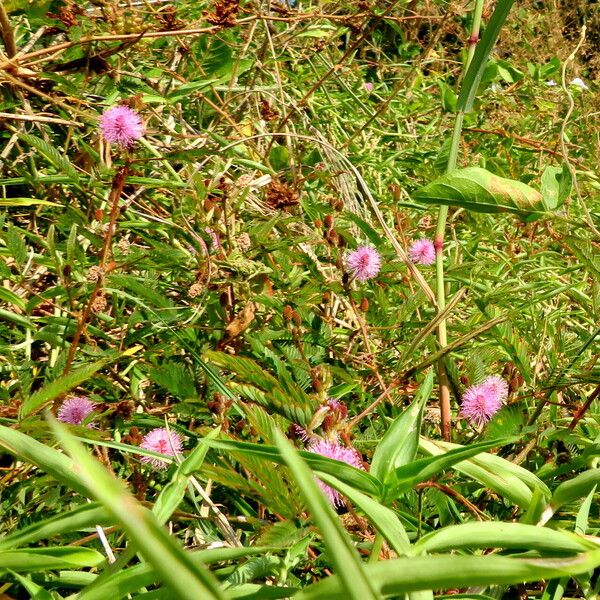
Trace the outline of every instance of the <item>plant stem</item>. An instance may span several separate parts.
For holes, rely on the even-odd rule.
[[[444,255],[443,250],[448,208],[440,205],[434,242],[436,253],[436,294],[438,315],[444,311],[446,304],[444,270],[443,259]],[[441,418],[441,431],[443,439],[447,441],[451,440],[451,412],[449,383],[443,356],[437,363],[437,368],[440,393],[439,398]],[[464,111],[459,111],[456,116],[452,137],[446,172],[449,173],[456,169],[464,117]],[[479,36],[483,6],[483,0],[476,0],[473,15],[473,21],[467,57],[463,69],[463,76],[467,71],[472,59]],[[440,348],[444,348],[447,344],[447,334],[446,319],[442,318],[438,326],[437,337]]]
[[[1,35],[6,51],[8,58],[12,58],[17,54],[17,50],[13,32],[8,15],[4,6],[4,3],[0,0],[0,29]]]

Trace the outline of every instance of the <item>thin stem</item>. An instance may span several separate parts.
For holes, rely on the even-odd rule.
[[[8,15],[4,6],[4,3],[0,0],[0,29],[2,38],[8,58],[12,58],[17,54],[17,50],[13,32]]]
[[[444,239],[448,212],[448,206],[440,206],[439,210],[434,244],[436,252],[436,296],[438,313],[443,312],[446,305],[443,254]],[[440,392],[439,398],[441,418],[441,431],[443,439],[447,441],[451,440],[451,414],[449,382],[443,357],[437,363],[437,368]],[[483,6],[483,0],[476,0],[473,15],[473,21],[467,57],[463,69],[463,75],[467,72],[475,51],[479,36]],[[446,172],[449,173],[456,169],[457,164],[464,117],[464,112],[460,111],[456,116],[452,137]],[[442,350],[447,344],[447,332],[446,319],[442,318],[439,323],[437,334],[438,342]]]

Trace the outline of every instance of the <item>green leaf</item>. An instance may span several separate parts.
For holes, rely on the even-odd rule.
[[[452,467],[466,459],[480,454],[484,451],[507,443],[507,439],[502,440],[493,440],[470,445],[465,447],[456,445],[456,447],[441,455],[419,459],[396,469],[390,479],[385,492],[385,498],[390,500],[396,498],[401,494],[413,488],[416,484],[431,478],[446,469]]]
[[[333,475],[341,481],[361,491],[374,496],[379,496],[381,492],[381,487],[377,479],[367,473],[348,464],[313,453],[305,451],[298,453],[318,475],[322,473]],[[224,439],[210,440],[205,438],[208,445],[213,448],[243,453],[281,464],[285,464],[283,459],[276,447],[261,444],[255,444]]]
[[[19,133],[19,138],[35,149],[49,162],[55,167],[60,174],[64,174],[72,181],[78,184],[80,181],[78,172],[73,166],[68,159],[64,156],[53,146],[48,143],[44,140],[30,134],[24,133]]]
[[[169,482],[161,492],[154,505],[152,511],[156,516],[159,523],[164,524],[171,516],[183,499],[191,475],[201,467],[209,447],[205,440],[213,439],[219,434],[220,428],[212,430],[205,438],[199,440],[198,444],[179,466]]]
[[[512,7],[514,0],[499,0],[481,38],[477,44],[473,57],[463,81],[457,103],[457,109],[462,112],[467,112],[471,110],[475,96],[487,66],[489,56],[495,45],[503,25]]]
[[[260,404],[303,426],[309,422],[318,406],[316,402],[297,384],[283,372],[279,373],[277,378],[263,370],[257,363],[250,359],[231,355],[221,352],[208,351],[206,355],[207,359],[221,368],[235,374],[236,381],[229,382],[228,387],[247,399]]]
[[[576,553],[599,549],[598,545],[572,533],[518,523],[482,522],[475,522],[445,527],[440,530],[427,534],[415,544],[414,549],[416,553],[438,553],[463,548],[507,548],[528,550],[532,549],[556,553],[561,552]]]
[[[384,484],[388,481],[389,476],[394,470],[411,462],[415,458],[418,448],[422,417],[424,407],[431,394],[433,387],[433,371],[431,369],[410,406],[405,409],[403,413],[396,418],[377,446],[373,455],[370,472]]]
[[[595,486],[600,486],[600,468],[595,469],[590,469],[565,482],[561,483],[554,491],[550,504],[555,510],[560,507],[588,495]]]
[[[399,556],[408,556],[413,554],[405,529],[397,515],[389,508],[383,505],[349,485],[342,482],[336,477],[326,474],[321,473],[318,478],[327,484],[336,489],[344,495],[365,514],[369,520],[387,540],[391,546]]]
[[[85,382],[100,370],[118,359],[121,355],[112,353],[114,354],[78,368],[66,374],[60,376],[56,379],[46,384],[44,387],[25,399],[20,411],[20,417],[21,419],[39,410],[47,404]]]
[[[66,486],[86,496],[87,490],[75,473],[75,465],[67,456],[51,447],[36,440],[30,436],[11,428],[0,425],[0,447],[10,454],[27,463],[37,466]]]
[[[123,482],[112,475],[69,433],[68,429],[49,415],[52,428],[66,451],[70,454],[77,466],[76,470],[83,486],[87,488],[89,494],[103,504],[106,510],[123,529],[142,555],[154,568],[159,577],[180,600],[196,600],[200,598],[208,600],[224,600],[225,596],[220,590],[218,582],[208,570],[194,563],[173,536],[160,526],[154,515],[139,503],[135,499],[128,491]]]
[[[105,510],[97,503],[88,503],[72,509],[65,513],[56,515],[48,519],[33,523],[4,537],[0,538],[0,550],[21,546],[50,538],[60,534],[82,530],[97,525],[111,525],[112,523]]]
[[[469,167],[462,169],[457,169],[444,175],[411,194],[414,200],[428,204],[456,206],[477,212],[491,213],[500,212],[531,213],[542,212],[546,210],[542,196],[538,191],[521,182],[500,177],[480,167]]]
[[[456,464],[452,467],[463,474],[479,482],[525,509],[530,507],[533,497],[533,490],[537,488],[544,497],[550,498],[550,491],[544,483],[531,472],[500,457],[486,453],[482,453],[474,457]],[[446,442],[427,440],[421,436],[420,449],[425,452],[436,455],[452,449],[459,448],[459,445]]]
[[[403,558],[366,565],[364,568],[369,579],[384,598],[396,597],[411,591],[426,590],[440,590],[504,584],[514,584],[564,576],[570,576],[589,571],[600,565],[600,550],[592,552],[583,553],[576,556],[553,559],[536,559],[510,558],[496,555],[482,556],[468,556],[444,555]],[[309,586],[294,596],[294,600],[345,600],[347,593],[337,574]]]
[[[34,198],[22,197],[12,197],[10,198],[0,198],[0,206],[5,206],[9,207],[14,206],[31,206],[35,205],[56,206],[60,206],[59,204],[52,202],[38,199]]]
[[[344,592],[345,597],[354,600],[376,600],[378,597],[364,571],[364,567],[346,532],[341,526],[335,513],[326,497],[318,487],[309,468],[302,460],[286,438],[280,432],[276,432],[276,442],[278,450],[298,484],[300,492],[310,511],[315,523],[321,532],[327,549],[327,553],[338,576],[341,588]]]
[[[541,192],[544,204],[548,211],[554,210],[562,206],[569,196],[572,188],[572,176],[570,171],[567,166],[563,164],[561,168],[550,165],[545,168],[541,178]]]
[[[15,549],[0,551],[0,570],[9,569],[19,572],[25,572],[63,569],[77,567],[95,567],[104,562],[105,557],[97,551],[89,548],[70,546],[64,547]]]

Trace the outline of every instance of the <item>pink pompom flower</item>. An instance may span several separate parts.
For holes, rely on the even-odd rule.
[[[71,397],[64,401],[58,410],[57,417],[61,422],[73,425],[82,425],[88,416],[93,412],[95,405],[94,403],[85,397]],[[94,423],[88,423],[85,427],[90,428],[94,427]]]
[[[379,253],[375,248],[368,246],[359,246],[357,249],[349,253],[346,258],[346,265],[349,272],[359,281],[365,281],[374,277],[378,274],[381,268],[381,257]]]
[[[435,262],[436,254],[434,245],[432,241],[426,238],[422,238],[413,242],[409,249],[409,256],[412,262],[416,264],[429,265],[433,264]]]
[[[100,129],[103,136],[106,141],[116,144],[124,148],[128,148],[132,146],[134,142],[142,137],[144,133],[144,127],[141,118],[135,111],[124,105],[118,105],[110,108],[103,113],[100,120]]]
[[[467,389],[463,395],[460,414],[477,426],[481,427],[491,420],[494,415],[499,411],[508,395],[508,385],[500,376],[489,376],[482,382]]]
[[[355,449],[344,446],[335,441],[329,441],[321,439],[315,439],[308,444],[307,451],[346,463],[356,468],[364,470],[362,460],[360,455]],[[318,480],[317,482],[333,506],[343,506],[343,501],[341,494],[336,490]]]
[[[173,457],[182,455],[183,438],[180,434],[165,428],[155,428],[144,436],[140,444],[140,448],[168,456]],[[159,470],[163,470],[167,468],[168,464],[167,462],[159,458],[147,456],[142,456],[141,461],[150,465],[155,469]]]

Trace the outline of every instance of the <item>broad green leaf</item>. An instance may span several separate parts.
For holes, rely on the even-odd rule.
[[[465,447],[459,446],[440,455],[423,458],[397,468],[390,477],[385,492],[385,500],[392,500],[411,489],[417,484],[430,478],[466,459],[480,454],[486,450],[506,444],[508,440],[493,440],[470,445]]]
[[[550,504],[555,510],[561,506],[588,495],[593,488],[600,485],[600,468],[590,469],[565,482],[561,483],[554,491]]]
[[[378,444],[373,455],[370,472],[385,484],[390,474],[396,469],[409,463],[415,458],[418,448],[422,416],[424,407],[431,394],[433,386],[433,370],[431,370],[421,385],[411,405],[404,410],[394,421]]]
[[[550,492],[546,485],[531,472],[500,457],[486,453],[482,453],[474,457],[455,464],[453,468],[463,474],[477,481],[525,509],[529,507],[533,498],[532,490],[538,488],[544,497],[549,498]],[[420,449],[428,454],[438,455],[449,450],[459,448],[459,445],[446,442],[429,440],[421,437],[420,444]]]
[[[208,600],[224,600],[225,596],[220,590],[218,582],[208,570],[194,563],[176,540],[159,523],[151,512],[136,501],[128,491],[123,482],[112,475],[69,433],[68,429],[49,415],[50,423],[58,439],[77,465],[77,473],[83,485],[89,490],[89,494],[103,504],[108,513],[123,529],[129,538],[142,555],[154,568],[159,577],[180,600],[195,600],[202,598]]]
[[[515,584],[583,573],[600,566],[600,550],[571,557],[539,559],[511,558],[497,555],[475,556],[444,555],[403,558],[365,565],[365,572],[382,597],[387,598],[396,597],[411,591],[426,590],[439,590],[505,584]],[[347,594],[338,576],[338,574],[309,586],[295,596],[293,600],[345,600]]]
[[[599,549],[599,545],[572,533],[517,523],[483,522],[474,522],[445,527],[437,531],[427,534],[414,545],[415,553],[437,553],[454,550],[460,548],[492,548],[533,549],[541,551],[576,553]]]
[[[90,548],[71,546],[61,547],[17,549],[0,551],[0,570],[9,569],[19,572],[39,571],[78,567],[95,567],[104,562],[105,557],[97,551]]]
[[[428,204],[456,206],[477,212],[491,213],[502,212],[529,213],[538,213],[546,210],[541,193],[527,185],[521,182],[500,177],[480,167],[469,167],[453,170],[421,188],[412,194],[414,200]]]
[[[545,168],[541,178],[541,192],[546,210],[551,211],[556,209],[563,205],[571,193],[572,185],[572,176],[567,166],[563,164],[562,168],[550,165]]]
[[[302,460],[286,438],[281,433],[276,432],[276,443],[280,454],[290,470],[299,487],[300,492],[307,505],[313,519],[323,537],[329,558],[338,577],[339,583],[344,592],[345,597],[354,600],[375,600],[379,598],[364,571],[364,567],[357,552],[353,547],[347,533],[341,526],[337,516],[323,492],[319,489],[309,468]]]

